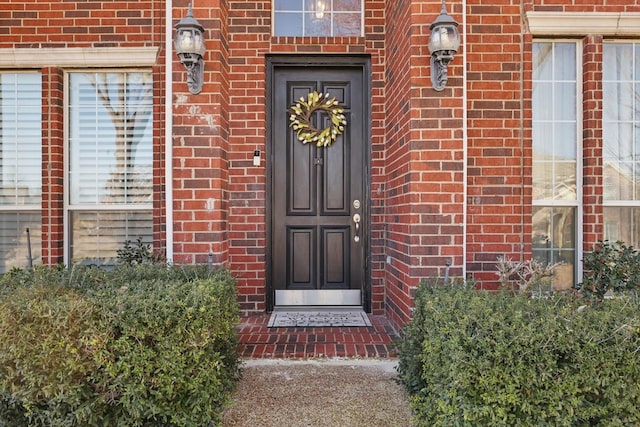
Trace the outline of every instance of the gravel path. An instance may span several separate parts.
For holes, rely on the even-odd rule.
[[[232,405],[226,408],[222,421],[222,427],[238,426],[251,427],[263,426],[290,427],[410,427],[411,423],[406,394],[401,386],[394,381],[396,360],[354,359],[313,360],[253,359],[245,361],[243,378],[232,398]]]

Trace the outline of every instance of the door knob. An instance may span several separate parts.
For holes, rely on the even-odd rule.
[[[355,242],[359,242],[360,239],[359,234],[359,230],[360,226],[359,226],[361,219],[361,217],[359,213],[355,213],[353,216],[353,221],[355,224],[355,231],[354,240]]]

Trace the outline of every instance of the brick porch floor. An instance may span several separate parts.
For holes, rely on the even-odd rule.
[[[398,337],[395,331],[384,316],[375,316],[369,315],[372,327],[322,327],[314,328],[310,327],[298,328],[266,328],[269,318],[268,314],[247,317],[243,317],[239,326],[240,348],[240,356],[244,358],[296,358],[351,357],[382,358],[397,357],[396,344]]]

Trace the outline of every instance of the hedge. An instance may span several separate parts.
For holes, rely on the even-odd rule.
[[[237,355],[238,338],[234,328],[239,315],[234,281],[228,271],[143,265],[117,268],[111,271],[81,267],[70,269],[41,267],[23,271],[13,271],[0,277],[0,426],[207,426],[215,424],[240,374],[240,364]]]
[[[593,305],[585,305],[587,300],[568,295],[556,295],[549,298],[538,299],[504,293],[495,294],[462,287],[440,287],[423,282],[416,295],[414,317],[405,329],[399,360],[399,377],[411,395],[411,404],[418,426],[617,426],[640,425],[640,309],[637,296],[629,295]]]

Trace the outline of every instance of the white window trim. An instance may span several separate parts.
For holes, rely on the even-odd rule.
[[[640,12],[562,12],[528,11],[525,17],[530,33],[535,36],[583,36],[593,34],[605,36],[640,36]]]
[[[0,49],[0,69],[5,68],[77,67],[149,67],[156,64],[159,51],[159,47],[106,47],[96,48],[10,48]]]

